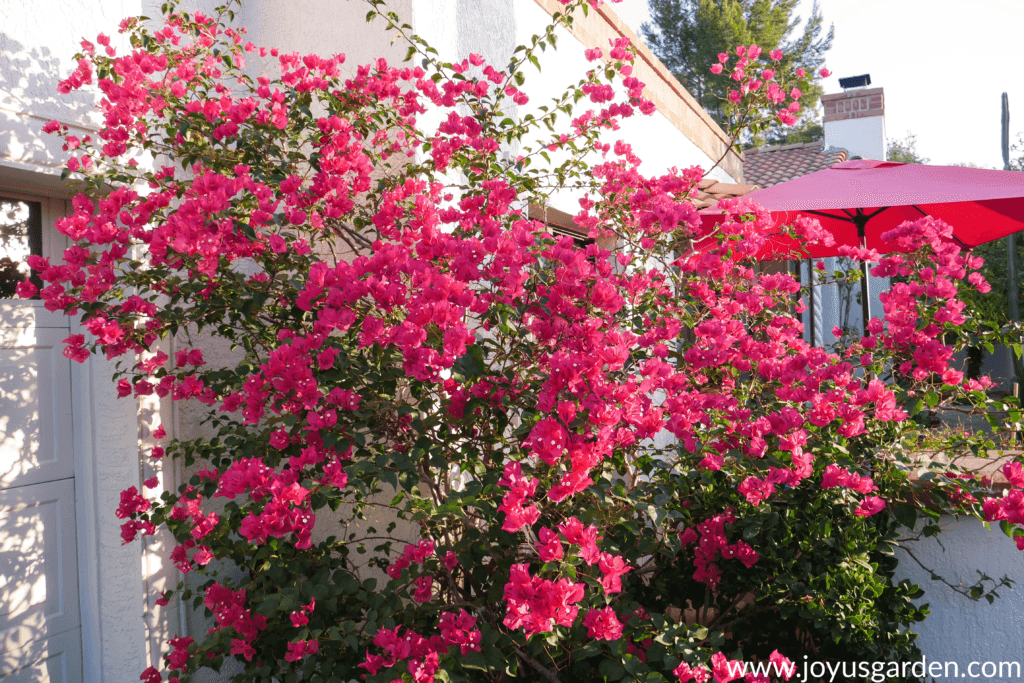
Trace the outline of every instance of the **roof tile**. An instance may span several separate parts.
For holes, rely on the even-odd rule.
[[[707,208],[716,204],[720,199],[743,196],[759,187],[749,184],[725,183],[706,178],[698,184],[698,190],[694,197],[695,205],[698,210]]]
[[[836,147],[825,147],[824,142],[816,142],[757,148],[745,150],[744,179],[761,187],[767,187],[824,169],[846,160],[848,156],[847,150]]]

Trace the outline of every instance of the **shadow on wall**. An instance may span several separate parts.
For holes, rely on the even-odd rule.
[[[75,565],[76,557],[73,538],[69,544],[68,533],[73,512],[67,508],[74,505],[73,483],[69,480],[4,490],[0,499],[0,679],[44,683],[52,681],[78,680],[75,668],[80,668],[81,641],[77,591],[74,586],[73,573],[66,570],[66,565]],[[79,653],[69,659],[69,653]]]
[[[918,644],[929,662],[956,662],[960,677],[965,678],[970,662],[1016,662],[1023,665],[1021,644],[1024,640],[1024,575],[1021,562],[1021,551],[997,528],[987,529],[976,519],[943,517],[939,523],[943,528],[941,544],[938,537],[909,542],[908,546],[924,565],[952,583],[970,586],[979,578],[976,572],[980,570],[997,581],[1005,575],[1017,583],[1012,590],[999,589],[999,597],[990,605],[985,600],[973,601],[930,579],[930,573],[898,550],[899,565],[896,580],[906,578],[922,587],[926,595],[914,602],[930,604],[932,614],[914,629],[919,635]],[[1020,675],[1020,668],[1012,675],[988,680],[1016,680]]]
[[[45,505],[16,505],[11,508],[4,506],[0,526],[0,570],[4,578],[0,579],[0,621],[19,622],[14,627],[3,631],[3,638],[0,642],[0,651],[5,653],[25,646],[41,631],[45,632],[46,602],[57,592],[47,579],[45,550],[49,534],[56,532],[52,511]]]
[[[64,445],[66,435],[53,422],[70,418],[61,410],[66,404],[55,400],[54,339],[67,330],[37,328],[37,307],[16,303],[0,303],[0,679],[42,683],[67,679],[80,664],[81,638],[78,611],[76,538],[74,532],[74,481],[53,471],[53,467],[59,464],[58,445]],[[52,474],[41,481],[38,475],[42,470]],[[69,661],[69,648],[78,653]]]
[[[59,138],[42,132],[42,127],[51,120],[57,119],[84,135],[97,130],[90,118],[95,115],[94,94],[88,91],[79,91],[61,96],[57,90],[58,82],[68,75],[69,61],[58,58],[46,47],[28,47],[6,33],[0,32],[0,162],[39,167],[58,173],[68,155],[62,151]]]
[[[33,394],[38,388],[37,367],[30,349],[0,349],[2,356],[0,363],[0,486],[7,487],[15,484],[16,480],[39,466],[40,448],[38,437],[40,419],[37,402]],[[2,575],[9,577],[19,575],[10,573],[5,570]],[[7,567],[1,563],[0,567]]]

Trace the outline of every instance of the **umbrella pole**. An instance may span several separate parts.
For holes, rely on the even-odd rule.
[[[867,260],[861,262],[861,269],[862,273],[861,286],[862,314],[862,337],[867,337],[867,327],[870,316],[869,293],[869,268]],[[854,221],[857,226],[860,243],[862,249],[866,249],[866,233],[865,229],[867,221],[872,217],[863,214],[862,210],[858,209]],[[874,375],[865,367],[865,380],[870,380],[874,379]]]
[[[1019,319],[1016,268],[1015,257],[1016,248],[1015,245],[1015,234],[1011,234],[1007,237],[1008,253],[1007,270],[1009,285],[1008,295],[1010,306],[1011,321],[1016,323]]]
[[[815,323],[814,316],[816,308],[815,298],[814,275],[813,263],[811,259],[807,259],[808,278],[809,306],[808,318],[810,333],[810,345],[813,347],[817,346],[815,331]]]
[[[867,336],[867,325],[870,317],[869,294],[869,267],[867,261],[861,261],[861,268],[862,272],[861,287],[862,327],[862,336]],[[869,217],[864,215],[859,208],[857,214],[854,218],[854,221],[857,226],[860,245],[862,249],[866,249],[866,236],[865,229],[866,223]]]
[[[865,260],[861,265],[862,271],[861,289],[862,309],[862,336],[867,336],[867,326],[870,315],[869,306],[869,282],[868,284],[869,270],[868,264]]]

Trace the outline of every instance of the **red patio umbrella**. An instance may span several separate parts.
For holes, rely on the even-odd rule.
[[[837,256],[842,245],[868,247],[884,254],[894,251],[896,247],[880,239],[882,234],[906,221],[929,215],[942,220],[953,227],[955,240],[966,249],[1024,230],[1024,173],[960,167],[910,164],[872,160],[851,160],[814,173],[750,193],[746,197],[770,211],[778,226],[791,224],[801,214],[815,217],[836,238],[833,246],[808,246],[782,234],[771,237],[759,256],[767,261],[790,253],[797,247],[810,258]],[[720,222],[725,214],[713,207],[701,212],[704,222]],[[867,264],[862,284],[863,324],[868,320]]]

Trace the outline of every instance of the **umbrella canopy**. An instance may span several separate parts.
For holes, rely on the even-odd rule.
[[[830,247],[804,245],[782,235],[774,236],[759,256],[767,260],[801,246],[807,255],[814,258],[838,255],[840,245],[865,246],[883,253],[894,251],[896,247],[882,240],[881,235],[904,222],[930,214],[954,227],[954,238],[963,248],[971,248],[1024,229],[1024,173],[948,166],[936,166],[867,160],[853,160],[770,187],[747,194],[747,198],[769,210],[778,225],[791,224],[801,214],[819,219],[823,227],[834,235],[836,244]],[[724,217],[722,211],[711,208],[701,212],[704,221],[719,222]]]

